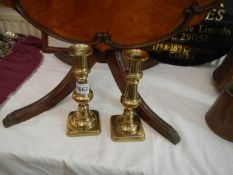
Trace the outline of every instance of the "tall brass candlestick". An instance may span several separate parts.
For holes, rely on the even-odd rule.
[[[139,79],[141,79],[143,74],[142,73],[142,62],[148,59],[148,55],[145,51],[137,49],[130,49],[132,50],[127,50],[123,52],[123,56],[127,61],[128,59],[128,65],[129,67],[127,73],[127,85],[126,89],[124,93],[121,97],[121,102],[124,107],[124,111],[122,115],[115,115],[111,117],[111,136],[113,141],[141,141],[145,139],[145,136],[141,121],[140,120],[139,116],[135,115],[134,109],[138,107],[140,104],[140,99],[138,95],[138,87]]]
[[[78,103],[78,109],[79,110],[70,112],[69,116],[68,117],[67,128],[67,132],[66,132],[68,136],[79,136],[96,135],[100,133],[101,131],[100,125],[99,116],[98,112],[94,110],[89,110],[89,106],[88,103],[93,97],[93,92],[90,88],[89,90],[89,85],[87,81],[88,73],[90,72],[88,68],[87,59],[93,52],[92,48],[90,46],[83,44],[78,44],[70,47],[71,54],[73,54],[75,60],[74,63],[73,72],[76,78],[76,88],[73,92],[72,96],[74,100]]]

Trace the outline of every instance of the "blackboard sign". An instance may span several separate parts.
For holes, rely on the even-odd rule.
[[[171,38],[166,41],[162,42],[147,48],[151,57],[163,62],[171,64],[180,65],[193,65],[202,64],[213,60],[219,58],[227,53],[233,44],[233,15],[229,12],[225,10],[223,2],[219,7],[211,10],[206,16],[204,20],[198,25],[192,26],[188,28],[177,36]]]

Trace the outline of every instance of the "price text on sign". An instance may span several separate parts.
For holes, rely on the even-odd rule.
[[[88,95],[89,93],[89,84],[84,84],[76,83],[76,90],[78,94],[84,95]]]

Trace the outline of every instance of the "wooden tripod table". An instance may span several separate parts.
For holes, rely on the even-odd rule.
[[[220,3],[220,0],[178,0],[174,1],[166,0],[136,0],[132,1],[124,0],[104,0],[106,1],[98,0],[93,1],[89,0],[82,1],[80,0],[69,0],[65,1],[59,0],[43,0],[39,1],[35,0],[12,0],[12,3],[19,13],[35,26],[44,32],[44,36],[50,35],[61,40],[73,43],[82,43],[90,45],[94,47],[96,53],[90,61],[90,67],[96,62],[107,63],[117,84],[123,93],[126,86],[126,80],[125,73],[126,67],[121,56],[121,50],[124,49],[138,48],[142,49],[167,39],[177,34],[190,25],[197,24],[204,17],[206,12]],[[72,92],[75,87],[75,79],[71,70],[55,89],[39,100],[29,105],[15,111],[7,115],[3,122],[4,126],[8,127],[26,120],[35,116],[51,108]],[[142,98],[142,104],[135,110],[142,118],[149,125],[174,144],[176,144],[180,141],[180,137],[174,128],[168,124],[152,111]],[[65,48],[49,48],[45,39],[42,47],[44,51],[52,51],[65,50]],[[68,60],[68,55],[58,55],[59,58]]]

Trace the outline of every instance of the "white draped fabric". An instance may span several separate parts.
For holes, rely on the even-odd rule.
[[[0,122],[0,175],[130,175],[219,175],[232,175],[233,171],[233,147],[232,143],[221,138],[214,134],[208,127],[205,121],[205,114],[216,99],[219,93],[214,86],[212,80],[212,74],[215,67],[208,65],[189,67],[174,66],[160,63],[160,64],[144,71],[144,75],[139,84],[139,90],[144,99],[151,108],[162,118],[175,128],[178,132],[181,138],[181,142],[175,146],[144,122],[143,122],[146,138],[144,142],[135,142],[117,143],[112,141],[110,137],[110,115],[122,114],[123,108],[120,102],[120,98],[121,94],[112,76],[107,64],[103,64],[97,63],[93,68],[89,76],[89,80],[90,86],[94,93],[94,97],[90,104],[90,108],[99,111],[102,131],[99,136],[83,137],[69,137],[65,134],[67,118],[69,112],[77,109],[77,105],[70,95],[53,108],[25,122],[6,129]],[[14,110],[31,103],[45,95],[57,85],[63,78],[71,67],[57,60],[52,54],[44,54],[44,61],[30,79],[23,84],[16,93],[12,95],[0,110],[0,119],[2,120],[6,115]]]

